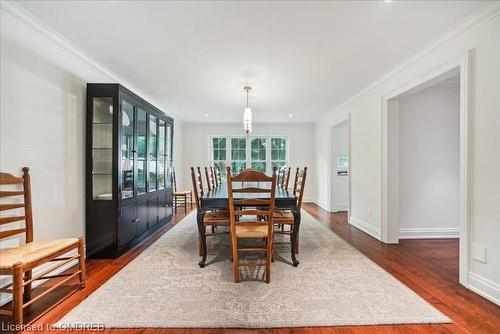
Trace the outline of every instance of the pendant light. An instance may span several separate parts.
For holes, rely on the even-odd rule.
[[[245,86],[243,91],[246,91],[247,98],[246,103],[247,101],[246,106],[244,110],[243,117],[243,125],[247,138],[252,131],[252,111],[250,107],[249,106],[249,92],[252,88],[249,86]]]

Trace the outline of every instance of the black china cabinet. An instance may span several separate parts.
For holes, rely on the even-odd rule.
[[[88,83],[87,88],[86,174],[86,252],[88,258],[115,258],[160,227],[170,222],[172,217],[172,179],[173,119],[167,116],[160,110],[118,84]]]

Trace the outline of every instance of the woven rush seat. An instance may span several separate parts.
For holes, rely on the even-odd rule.
[[[267,237],[268,233],[268,227],[266,226],[247,226],[246,227],[244,223],[242,224],[236,224],[235,228],[236,234],[237,237],[242,238],[263,238]]]
[[[69,238],[67,239],[62,239],[46,241],[38,241],[30,242],[14,248],[9,248],[3,249],[0,258],[0,269],[9,269],[15,264],[21,262],[25,267],[29,267],[33,264],[42,259],[47,258],[55,254],[58,254],[63,249],[67,247],[76,246],[79,242],[79,238]]]
[[[226,211],[220,211],[212,212],[208,211],[204,215],[203,221],[205,225],[229,225],[229,219],[228,212]]]
[[[291,211],[279,210],[280,211],[275,211],[273,215],[274,223],[277,224],[293,224],[294,222],[294,217],[292,212]]]

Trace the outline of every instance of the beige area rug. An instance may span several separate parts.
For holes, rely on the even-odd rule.
[[[58,322],[57,326],[99,323],[109,327],[184,327],[207,328],[221,327],[256,328],[351,325],[397,324],[412,323],[446,323],[451,321],[444,315],[304,211],[302,215],[300,265],[294,268],[289,262],[290,255],[288,250],[283,250],[272,265],[272,282],[268,284],[257,280],[262,274],[262,270],[243,272],[242,278],[247,280],[237,284],[233,282],[231,265],[226,248],[213,249],[209,254],[206,268],[198,268],[197,232],[195,214],[190,214]]]

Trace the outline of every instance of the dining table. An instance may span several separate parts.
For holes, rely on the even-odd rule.
[[[199,233],[201,237],[202,259],[198,264],[201,268],[205,267],[207,255],[206,230],[203,221],[204,214],[208,211],[225,210],[229,210],[227,182],[222,182],[219,186],[206,192],[200,199],[200,207],[197,213],[197,222]],[[300,225],[301,217],[300,210],[297,204],[297,199],[293,192],[278,185],[275,192],[275,210],[290,210],[294,217],[294,223],[292,228],[291,241],[291,254],[292,264],[296,267],[299,263],[296,257],[296,248]],[[234,198],[241,198],[241,197],[258,199],[268,197],[268,193],[255,193],[249,194],[233,193]],[[233,188],[237,188],[237,185],[233,184]]]

